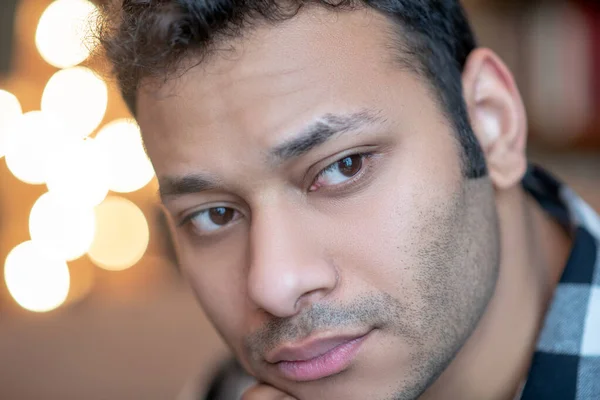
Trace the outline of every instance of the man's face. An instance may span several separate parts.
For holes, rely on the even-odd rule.
[[[306,10],[288,22],[256,29],[241,40],[222,44],[214,55],[157,89],[139,91],[139,124],[161,185],[164,203],[172,218],[181,264],[208,316],[247,370],[258,378],[301,399],[413,399],[446,367],[474,329],[494,289],[498,266],[498,237],[493,192],[487,179],[466,181],[461,174],[460,152],[455,135],[425,80],[395,63],[389,24],[383,17],[365,10],[335,14],[318,8]]]

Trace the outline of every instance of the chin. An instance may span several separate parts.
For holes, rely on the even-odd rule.
[[[349,379],[341,375],[329,378],[329,382],[316,382],[295,384],[285,390],[298,400],[406,400],[412,400],[416,399],[423,393],[424,389],[422,384],[417,384],[410,386],[403,386],[401,377],[384,382],[374,383],[367,378],[359,379]]]

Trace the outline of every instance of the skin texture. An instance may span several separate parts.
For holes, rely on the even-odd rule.
[[[518,184],[525,170],[525,113],[510,74],[494,54],[484,49],[472,54],[464,75],[465,98],[474,129],[484,149],[490,170],[489,177],[467,181],[461,174],[460,151],[453,131],[425,80],[395,63],[389,45],[390,26],[384,17],[367,10],[339,13],[313,8],[282,24],[260,27],[194,67],[163,84],[148,82],[138,95],[138,120],[161,186],[164,206],[171,216],[181,266],[210,319],[248,372],[264,383],[246,394],[245,399],[376,399],[496,399],[512,398],[525,371],[544,309],[568,250],[567,238],[525,196]],[[275,347],[304,339],[344,334],[361,335],[371,331],[351,365],[340,374],[315,381],[295,382],[286,379],[264,358]],[[302,146],[280,151],[287,143],[306,134],[306,127],[319,121],[335,127],[339,117],[349,117],[353,125],[299,156]],[[344,176],[337,161],[356,154],[367,154],[351,159],[358,172],[351,177]],[[201,211],[224,206],[231,221]],[[537,231],[550,232],[540,239]]]

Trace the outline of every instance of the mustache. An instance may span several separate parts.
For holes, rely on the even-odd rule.
[[[318,332],[329,331],[342,332],[349,329],[358,330],[363,329],[393,327],[394,333],[409,339],[418,340],[418,336],[408,323],[411,319],[409,315],[414,315],[413,311],[388,294],[383,293],[362,296],[347,304],[325,303],[318,303],[304,309],[298,314],[289,318],[273,318],[255,332],[245,337],[244,342],[247,349],[254,359],[259,359],[268,352],[284,342],[300,340]]]

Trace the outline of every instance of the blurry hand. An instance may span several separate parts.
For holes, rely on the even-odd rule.
[[[244,393],[241,400],[296,400],[295,398],[271,386],[266,385],[262,384],[259,384],[252,387]]]

